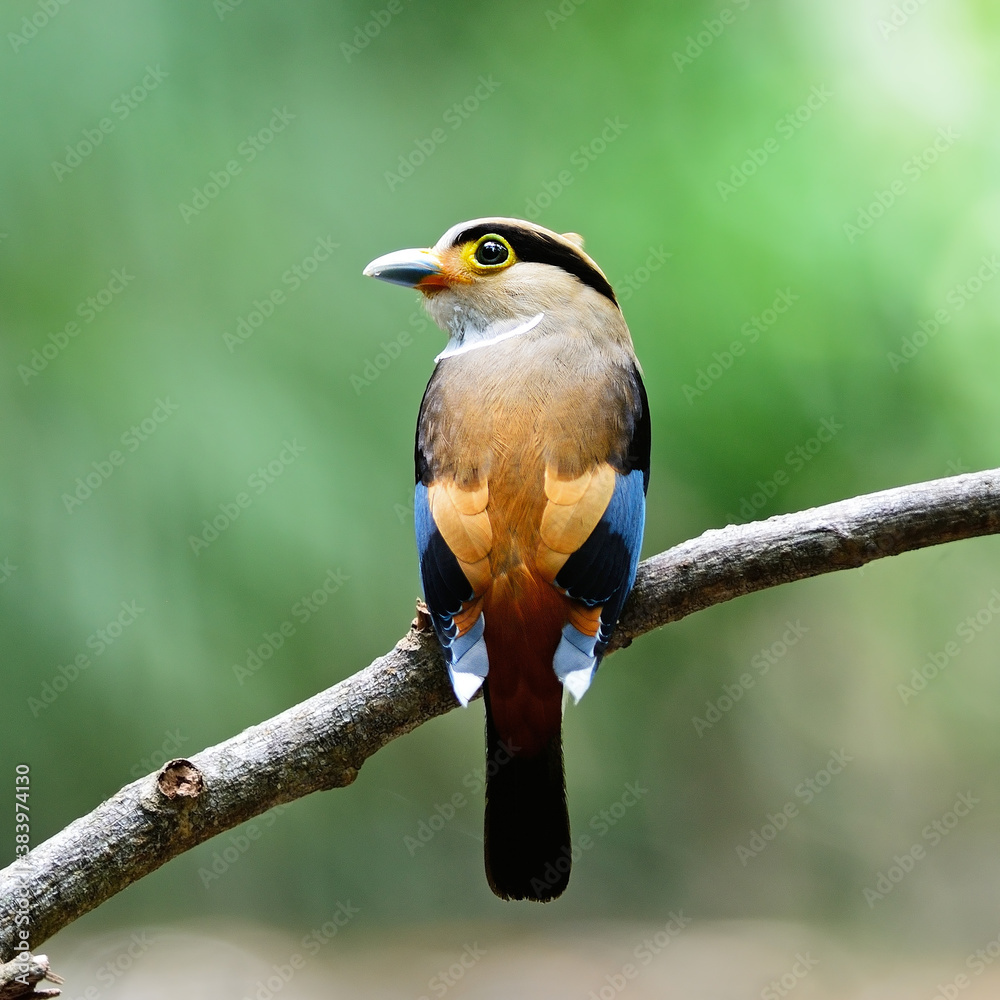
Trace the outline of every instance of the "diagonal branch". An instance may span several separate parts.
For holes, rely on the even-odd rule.
[[[80,916],[184,851],[273,807],[316,791],[350,785],[365,760],[393,739],[456,707],[435,638],[415,623],[394,649],[348,679],[275,717],[189,759],[168,762],[160,771],[133,782],[0,873],[0,962],[13,957],[18,939],[14,917],[23,911],[30,915],[30,943],[33,948]],[[744,594],[936,544],[1000,532],[1000,468],[885,491],[763,521],[711,531],[642,562],[611,648],[621,648],[649,630]]]

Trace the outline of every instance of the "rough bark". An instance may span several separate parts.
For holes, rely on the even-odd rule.
[[[14,921],[19,905],[29,913],[33,947],[116,893],[184,851],[275,806],[316,791],[350,785],[365,760],[395,738],[456,707],[436,641],[419,618],[392,651],[344,681],[273,718],[190,758],[168,762],[158,771],[132,783],[0,873],[0,960],[12,958],[16,941]],[[643,562],[611,648],[625,647],[642,634],[692,613],[748,593],[940,543],[1000,532],[1000,468],[881,492],[767,520],[710,531]]]
[[[26,955],[0,966],[0,1000],[24,1000],[24,998],[48,998],[60,995],[60,989],[36,989],[37,984],[45,980],[60,985],[64,980],[50,970],[47,955]]]

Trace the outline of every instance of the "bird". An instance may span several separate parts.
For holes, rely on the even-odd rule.
[[[401,250],[379,256],[362,274],[419,291],[428,314],[448,337],[422,397],[416,427],[414,519],[424,600],[442,649],[454,694],[464,707],[482,687],[486,720],[485,870],[489,886],[500,899],[547,902],[560,896],[568,884],[575,848],[571,840],[562,749],[562,717],[568,700],[578,702],[590,685],[635,580],[643,534],[650,461],[650,414],[640,366],[613,287],[575,233],[558,233],[526,220],[500,217],[469,220],[451,227],[431,248]]]

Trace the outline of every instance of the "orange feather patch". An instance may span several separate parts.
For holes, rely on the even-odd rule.
[[[600,617],[603,609],[602,605],[590,607],[576,601],[571,601],[569,609],[569,622],[582,634],[592,637],[597,635],[601,622]]]
[[[463,603],[461,611],[453,617],[453,622],[457,629],[457,635],[464,635],[469,629],[473,627],[478,619],[482,610],[482,598],[477,598],[473,600]]]
[[[493,543],[492,527],[486,508],[489,497],[488,481],[483,476],[474,489],[463,489],[453,480],[435,482],[428,487],[428,500],[433,519],[445,542],[458,561],[475,594],[481,595],[489,585],[491,577],[488,557]]]
[[[541,539],[536,554],[536,565],[542,577],[552,583],[572,553],[579,549],[590,535],[607,509],[615,487],[616,473],[608,463],[602,463],[573,479],[561,479],[551,464],[545,469],[544,488],[547,502],[542,515],[539,534]]]

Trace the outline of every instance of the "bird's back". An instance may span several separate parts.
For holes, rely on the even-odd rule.
[[[506,341],[442,360],[426,392],[418,425],[418,451],[434,457],[428,480],[488,490],[489,576],[470,614],[483,613],[489,673],[486,683],[488,768],[492,766],[485,823],[487,872],[492,888],[501,896],[551,898],[560,894],[568,880],[571,845],[564,789],[561,741],[562,687],[552,665],[564,628],[574,612],[574,604],[544,571],[542,525],[549,505],[545,477],[575,480],[627,450],[632,429],[626,415],[635,408],[634,367],[625,353],[577,332],[541,328],[535,337]]]
[[[568,883],[571,851],[561,749],[562,691],[578,701],[591,683],[637,571],[649,466],[649,413],[631,338],[610,283],[575,234],[559,234],[522,220],[492,217],[454,225],[432,248],[398,251],[373,260],[364,273],[422,291],[429,314],[450,337],[423,398],[417,429],[415,523],[424,595],[457,699],[465,706],[481,687],[486,704],[487,748],[486,868],[491,887],[503,898],[546,900],[557,897]]]

